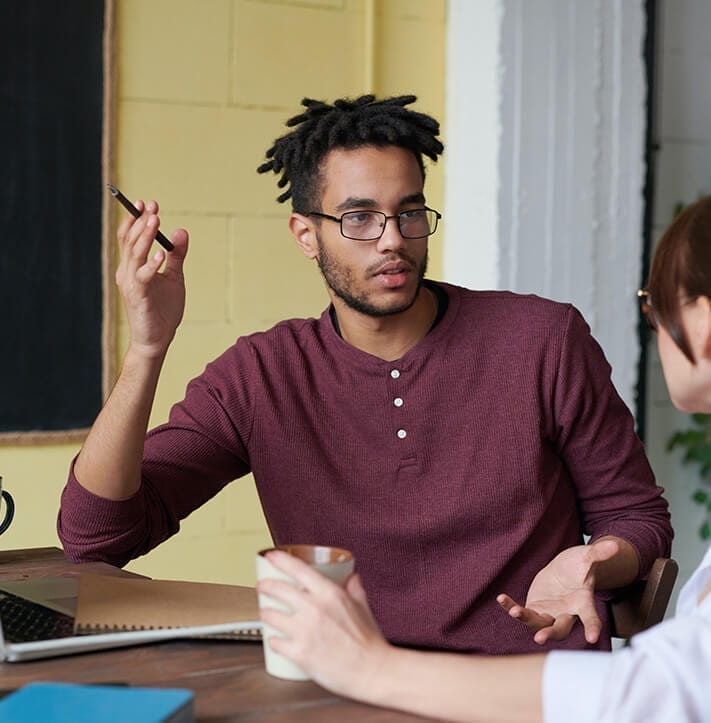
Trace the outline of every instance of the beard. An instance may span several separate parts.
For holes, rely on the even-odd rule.
[[[417,285],[411,299],[397,305],[384,307],[378,306],[371,302],[366,293],[357,289],[352,269],[341,264],[329,254],[318,236],[319,249],[317,263],[326,283],[336,296],[342,300],[348,307],[362,314],[373,317],[383,317],[398,314],[406,311],[411,308],[417,298],[426,272],[428,261],[427,253],[419,265],[414,258],[404,254],[393,255],[393,260],[401,259],[411,265],[417,271]]]

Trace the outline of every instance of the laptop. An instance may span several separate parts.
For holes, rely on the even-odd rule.
[[[241,631],[252,632],[261,624],[254,621],[226,623],[179,628],[84,634],[79,635],[74,633],[74,620],[78,590],[78,578],[39,578],[33,579],[0,583],[0,661],[17,662],[109,649],[182,638],[217,636],[227,637]]]

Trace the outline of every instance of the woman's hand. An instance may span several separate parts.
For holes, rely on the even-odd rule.
[[[294,579],[298,585],[272,579],[263,579],[256,584],[258,592],[271,597],[286,605],[292,612],[286,613],[270,608],[261,608],[260,618],[286,637],[272,636],[269,642],[273,650],[290,658],[306,671],[317,683],[338,694],[362,700],[371,699],[392,648],[383,637],[369,607],[359,575],[351,575],[343,589],[292,555],[279,551],[271,551],[267,556],[271,564]]]

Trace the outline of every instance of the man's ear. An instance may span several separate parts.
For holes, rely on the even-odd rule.
[[[297,244],[307,258],[314,259],[318,256],[318,241],[316,235],[316,231],[314,222],[304,215],[297,213],[292,213],[289,219],[289,227],[291,232],[295,239]]]

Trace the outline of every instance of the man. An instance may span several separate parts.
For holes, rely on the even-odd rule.
[[[405,650],[386,643],[372,615],[358,575],[352,575],[343,590],[293,556],[275,550],[266,554],[270,564],[296,582],[292,584],[276,579],[260,579],[258,591],[286,606],[290,613],[262,607],[261,619],[281,634],[270,637],[270,648],[292,660],[317,682],[333,692],[369,703],[452,721],[545,721],[549,723],[655,723],[711,721],[711,544],[702,560],[679,592],[675,617],[632,637],[629,645],[611,654],[583,651],[557,651],[535,655],[484,656]],[[657,337],[657,346],[671,400],[679,410],[711,414],[711,195],[683,209],[663,234],[654,255],[647,287],[638,292],[642,312]]]
[[[414,96],[379,100],[366,96],[329,105],[305,99],[305,112],[286,123],[294,129],[277,140],[259,171],[280,173],[281,200],[293,199],[289,227],[301,251],[319,265],[332,303],[319,319],[286,320],[267,332],[241,338],[188,386],[184,400],[172,409],[168,423],[144,435],[162,362],[181,318],[184,302],[183,264],[189,239],[183,229],[173,233],[174,252],[148,255],[158,227],[156,203],[148,203],[140,219],[126,218],[117,232],[122,254],[117,276],[132,335],[120,377],[75,462],[63,495],[58,530],[70,560],[103,559],[121,566],[178,531],[179,521],[232,480],[252,471],[274,541],[328,544],[352,549],[378,622],[391,642],[418,647],[499,653],[530,651],[548,640],[551,647],[609,646],[604,603],[592,593],[625,585],[646,572],[655,557],[668,553],[671,537],[668,512],[633,429],[632,419],[611,385],[608,365],[580,315],[568,305],[501,292],[475,292],[425,280],[428,236],[435,232],[440,215],[425,205],[423,154],[435,161],[443,149],[436,120],[407,108]],[[500,605],[535,631],[534,640],[523,625],[513,624]]]

